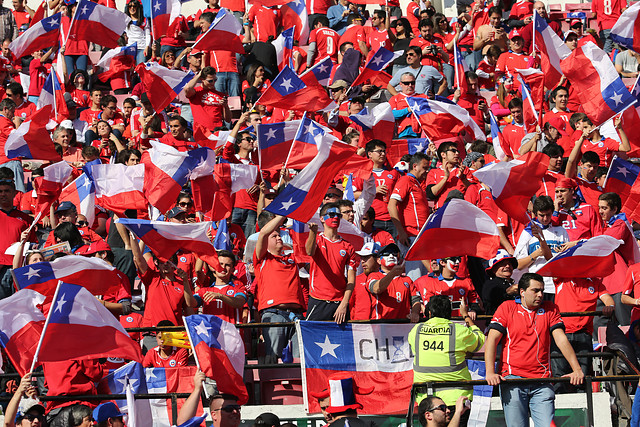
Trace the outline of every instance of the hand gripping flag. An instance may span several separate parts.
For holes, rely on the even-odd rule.
[[[27,289],[16,293],[0,301],[0,343],[4,348],[7,355],[22,377],[29,372],[45,320],[45,316],[38,307],[44,303],[46,297],[33,290]]]
[[[486,213],[474,205],[464,200],[452,199],[432,214],[422,228],[404,257],[408,260],[425,260],[466,255],[487,259],[492,258],[496,254],[499,247],[499,236],[496,224]]]
[[[588,42],[578,47],[565,59],[561,63],[562,70],[573,87],[580,103],[587,115],[595,125],[599,125],[631,105],[635,100],[623,83],[613,64],[605,52],[592,42]]]
[[[37,200],[36,215],[40,213],[48,214],[50,206],[59,198],[63,187],[71,175],[73,168],[64,161],[60,161],[44,168],[44,176],[35,178],[34,181],[34,186],[37,196]]]
[[[544,75],[545,85],[548,87],[554,87],[559,83],[563,73],[560,63],[571,54],[571,50],[566,46],[564,42],[548,25],[545,19],[540,17],[536,10],[533,14],[533,26],[535,33],[535,46],[541,51],[541,68]]]
[[[622,203],[622,212],[628,215],[630,221],[640,221],[640,184],[637,177],[640,173],[640,166],[639,166],[615,156],[611,164],[606,179],[604,188],[606,192],[615,192],[621,197]]]
[[[300,111],[316,111],[321,110],[328,106],[333,102],[328,96],[325,89],[318,84],[309,84],[300,79],[296,74],[289,66],[285,66],[283,69],[264,92],[256,104]]]
[[[314,159],[297,175],[293,179],[266,209],[274,214],[286,216],[306,223],[315,213],[323,198],[326,191],[336,174],[346,163],[355,152],[355,148],[345,144],[331,135],[319,136],[316,141],[318,153]]]
[[[118,48],[118,40],[125,31],[127,26],[131,20],[126,14],[116,9],[98,4],[90,0],[80,0],[77,4],[73,22],[69,32],[69,39],[71,35],[75,35],[77,40],[86,40],[107,48]]]
[[[243,381],[245,358],[245,350],[243,341],[236,327],[214,315],[192,315],[184,318],[184,322],[200,369],[206,376],[215,380],[220,392],[235,395],[241,405],[247,403],[249,395]]]
[[[86,217],[90,227],[92,227],[95,219],[95,186],[85,172],[71,183],[62,189],[59,199],[60,202],[65,201],[71,201],[76,207],[78,213],[83,215]]]
[[[282,20],[282,27],[287,28],[294,27],[294,39],[299,41],[299,45],[303,46],[307,45],[310,31],[309,24],[308,15],[305,1],[301,0],[295,0],[283,5],[280,9]]]
[[[12,270],[12,275],[18,289],[30,289],[38,292],[46,296],[52,296],[59,281],[83,286],[94,295],[104,295],[114,288],[119,287],[124,276],[118,269],[98,258],[92,258],[76,255],[68,255],[49,262],[40,262],[17,268]]]
[[[142,358],[140,347],[127,333],[120,323],[106,307],[86,289],[82,286],[59,282],[47,318],[40,341],[39,351],[36,355],[36,360],[40,362],[53,362],[71,360],[96,359],[103,357],[120,357],[130,360],[141,362]]]
[[[276,171],[282,168],[298,130],[301,120],[293,120],[293,121],[265,124],[261,124],[257,126],[258,157],[261,170],[272,170]]]
[[[52,67],[49,74],[46,79],[37,103],[37,108],[41,109],[48,105],[52,105],[52,113],[51,117],[58,123],[69,117],[69,113],[64,96],[65,91],[62,86],[54,67]]]
[[[364,68],[350,86],[354,87],[364,83],[369,80],[377,76],[392,62],[399,57],[403,55],[404,51],[401,50],[392,52],[381,46],[367,62]]]
[[[294,43],[294,32],[295,28],[291,27],[281,32],[279,36],[273,41],[272,45],[274,46],[276,53],[276,57],[278,68],[281,71],[286,65],[292,67],[292,55]]]
[[[471,118],[469,114],[464,108],[452,103],[427,99],[418,97],[407,97],[407,101],[412,112],[421,125],[424,131],[430,139],[437,140],[452,136],[457,136],[460,132],[465,131],[473,138],[483,140],[487,139],[485,134]]]
[[[224,250],[231,251],[233,248],[229,235],[228,228],[226,220],[220,220],[218,226],[218,228],[216,232],[213,244],[215,249],[219,251]]]
[[[136,63],[137,44],[135,42],[127,46],[124,46],[109,50],[100,60],[97,65],[97,67],[102,68],[103,72],[98,75],[99,80],[105,82],[117,74],[135,67]]]
[[[199,37],[193,47],[202,50],[228,51],[243,54],[245,53],[242,42],[242,26],[235,17],[222,8],[205,34]]]
[[[61,156],[55,151],[54,145],[49,133],[45,127],[48,122],[52,110],[51,106],[47,106],[35,112],[29,119],[25,121],[13,132],[9,135],[5,144],[5,153],[8,158],[18,158],[57,161],[62,160]]]
[[[543,276],[551,277],[570,278],[599,277],[605,277],[613,272],[615,262],[613,252],[624,242],[608,235],[599,235],[586,240],[579,241],[575,246],[555,255],[542,266],[537,272]]]
[[[162,394],[167,393],[190,393],[194,388],[193,379],[197,368],[194,366],[183,366],[172,368],[146,368],[145,371],[148,393]],[[171,427],[174,415],[172,399],[150,399],[150,404],[152,413],[153,427]],[[177,410],[179,411],[185,399],[177,399]],[[202,404],[199,398],[198,403],[197,414],[202,412]]]
[[[373,139],[377,139],[381,140],[387,144],[390,144],[395,130],[395,119],[391,108],[389,102],[385,102],[377,105],[370,110],[366,107],[358,113],[348,117],[362,128],[362,132],[363,142],[365,143]]]
[[[123,164],[99,164],[91,166],[91,175],[94,183],[96,196],[96,203],[100,206],[107,210],[111,210],[119,216],[125,216],[124,212],[129,209],[143,210],[147,211],[148,205],[143,192],[144,185],[145,165],[141,164],[131,166],[127,166]]]
[[[613,41],[623,46],[636,52],[640,52],[640,3],[635,3],[623,12],[612,28],[610,34]]]
[[[303,72],[300,77],[308,85],[312,84],[316,81],[323,86],[327,86],[329,83],[333,67],[333,63],[330,56],[328,56],[316,63],[310,68]],[[311,79],[311,73],[315,78],[315,80]],[[306,81],[309,79],[311,81]]]
[[[49,17],[43,19],[28,29],[22,34],[10,43],[9,47],[16,57],[19,58],[29,55],[33,52],[47,48],[48,49],[58,41],[60,34],[61,13],[57,13]]]
[[[163,37],[172,35],[170,29],[171,27],[181,14],[181,2],[178,0],[152,0],[150,13],[152,26],[151,29],[152,35],[154,39],[159,40]]]
[[[138,64],[135,70],[139,75],[143,86],[151,104],[157,113],[161,113],[183,90],[185,86],[194,76],[194,72],[184,72],[180,70],[171,70],[156,63],[150,62]]]
[[[535,194],[539,187],[541,179],[547,171],[549,159],[546,155],[536,152],[529,152],[517,159],[506,162],[501,162],[488,165],[472,174],[489,187],[497,205],[511,218],[524,224],[528,223],[530,219],[527,214],[527,207],[531,197]]]

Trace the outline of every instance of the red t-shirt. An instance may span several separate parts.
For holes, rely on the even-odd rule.
[[[316,238],[316,249],[310,264],[310,296],[319,300],[336,301],[343,298],[347,283],[346,276],[347,269],[356,269],[357,265],[354,246],[340,237],[337,240],[333,241],[326,237],[323,233],[319,233]]]
[[[600,216],[594,207],[588,204],[580,203],[577,208],[573,209],[572,212],[575,216],[574,219],[570,214],[563,212],[558,213],[554,212],[552,219],[552,225],[556,226],[560,225],[567,231],[570,241],[574,241],[582,239],[587,239],[599,235],[603,233],[603,227]]]
[[[600,141],[594,142],[590,140],[585,139],[583,142],[581,151],[584,152],[588,151],[592,151],[596,153],[600,157],[600,162],[599,166],[609,167],[610,164],[615,154],[619,149],[620,144],[616,141],[610,138],[602,137]]]
[[[520,125],[520,124],[509,123],[502,131],[502,134],[506,142],[514,155],[519,155],[519,150],[522,144],[522,140],[527,133],[524,124]]]
[[[5,150],[5,146],[8,136],[15,130],[15,126],[13,122],[6,117],[0,114],[0,165],[7,162],[10,160],[6,157]]]
[[[30,96],[39,96],[43,88],[46,78],[48,74],[48,68],[50,68],[50,64],[42,64],[40,59],[35,58],[31,60],[29,66],[29,70],[30,80],[28,94]]]
[[[480,88],[491,90],[495,90],[495,77],[485,77],[478,74],[478,83]],[[488,74],[495,73],[495,65],[492,65],[483,59],[478,65],[477,71]]]
[[[233,72],[237,73],[238,71],[236,56],[235,52],[221,51],[208,51],[210,59],[210,65],[214,67],[217,72]]]
[[[399,177],[399,173],[394,169],[390,170],[381,169],[377,170],[375,168],[372,172],[374,176],[376,187],[386,185],[387,189],[387,194],[383,195],[376,193],[375,197],[371,205],[375,212],[375,216],[376,220],[387,221],[391,220],[388,210],[388,203],[392,192]],[[363,184],[361,179],[357,179],[355,183],[357,189],[361,192]]]
[[[195,127],[199,127],[211,131],[217,127],[222,126],[223,122],[223,113],[224,109],[223,102],[224,94],[215,90],[208,90],[200,86],[195,88],[195,92],[192,96],[188,98],[191,106],[194,119]]]
[[[304,300],[297,262],[292,253],[281,255],[274,255],[267,251],[266,255],[262,259],[258,259],[257,255],[254,251],[253,261],[257,291],[255,294],[258,300],[258,310],[260,311],[270,307],[282,304],[297,304],[304,308]]]
[[[408,3],[406,11],[406,17],[410,24],[413,34],[419,34],[419,30],[418,26],[420,19],[419,15],[420,7],[416,1],[412,1]],[[414,14],[417,12],[418,13],[418,17]]]
[[[28,119],[37,109],[35,104],[31,102],[25,100],[18,106],[16,106],[15,112],[15,116],[18,117],[22,118],[24,120]]]
[[[510,12],[509,18],[513,18],[518,20],[522,20],[527,17],[532,16],[533,8],[533,2],[526,0],[522,0],[524,1],[519,1],[512,5]]]
[[[509,51],[501,54],[496,64],[495,69],[495,73],[498,78],[503,75],[516,76],[516,69],[524,69],[529,68],[529,56],[523,53],[517,53]]]
[[[381,46],[390,51],[393,51],[393,47],[389,38],[387,30],[380,30],[377,28],[373,28],[369,34],[367,40],[367,44],[370,50],[370,58]]]
[[[608,294],[600,278],[578,278],[574,279],[554,278],[554,282],[556,290],[554,301],[561,312],[578,312],[595,311],[598,299],[604,294]],[[563,319],[567,333],[586,332],[591,335],[593,332],[593,316],[576,316]]]
[[[127,315],[121,315],[119,319],[121,325],[125,328],[136,328],[141,327],[142,319],[142,315],[139,313],[133,312]],[[138,341],[140,340],[142,336],[141,332],[128,332],[129,335],[133,340]]]
[[[25,10],[21,12],[20,12],[13,10],[12,12],[18,28],[20,34],[28,29],[31,18],[29,13]]]
[[[410,46],[418,46],[423,51],[423,55],[421,63],[423,65],[430,65],[434,67],[442,73],[443,68],[442,67],[443,62],[440,56],[433,55],[424,53],[425,48],[429,46],[433,45],[437,46],[440,50],[440,52],[446,51],[444,42],[438,35],[434,35],[431,41],[428,41],[421,37],[416,37],[411,40]]]
[[[390,197],[398,201],[398,209],[401,221],[406,231],[409,236],[416,236],[427,219],[429,215],[429,211],[428,202],[425,191],[420,182],[411,174],[408,174],[399,178],[393,191]]]
[[[372,295],[367,289],[368,280],[373,279],[378,280],[385,276],[382,272],[373,272],[368,276],[363,273],[356,277],[356,283],[349,303],[350,309],[350,320],[367,320],[371,319],[372,299]]]
[[[365,42],[366,44],[367,38],[364,26],[352,24],[347,27],[342,35],[339,40],[338,47],[342,45],[343,43],[348,42],[352,43],[356,50],[360,51],[360,47],[359,42]]]
[[[103,111],[99,109],[97,110],[92,110],[91,108],[87,108],[80,113],[79,119],[91,125],[93,124],[94,120],[98,120],[98,116]]]
[[[379,294],[372,293],[372,285],[374,281],[379,280],[379,278],[374,278],[370,276],[366,283],[365,289],[371,294],[372,301],[371,316],[372,319],[399,319],[408,318],[411,308],[411,298],[415,295],[419,295],[412,281],[409,277],[404,275],[395,277],[385,291]],[[383,277],[385,273],[381,273]]]
[[[140,279],[146,288],[146,294],[145,309],[142,324],[143,327],[150,327],[155,326],[162,320],[169,320],[175,325],[182,325],[182,320],[183,308],[185,303],[184,294],[184,288],[181,281],[172,281],[168,279],[162,279],[159,272],[154,268],[149,265],[145,274],[141,275]]]
[[[186,365],[189,357],[187,349],[172,347],[172,353],[165,359],[160,356],[160,346],[157,346],[147,352],[143,360],[143,367],[150,367],[157,368],[155,367],[172,368]]]
[[[435,208],[439,208],[444,202],[449,192],[454,189],[458,189],[464,194],[465,190],[465,186],[457,175],[459,171],[457,167],[452,169],[446,183],[440,192],[436,197]],[[444,171],[440,166],[439,168],[431,169],[428,173],[426,179],[426,186],[434,185],[440,182],[444,176]]]
[[[467,189],[464,195],[465,200],[475,205],[488,215],[497,223],[498,219],[498,208],[490,190],[486,189],[482,184],[472,184]]]
[[[334,30],[327,27],[311,30],[309,38],[309,43],[316,42],[316,54],[315,63],[328,56],[331,57],[332,61],[336,64],[338,55],[340,35]]]
[[[241,319],[241,315],[240,310],[229,305],[222,300],[216,299],[208,303],[203,300],[204,297],[207,292],[213,292],[232,297],[242,297],[246,300],[244,285],[236,280],[231,280],[228,284],[221,286],[215,285],[208,287],[201,287],[196,293],[201,300],[201,304],[203,308],[203,314],[215,315],[228,322],[233,324],[240,323]]]
[[[620,0],[593,0],[591,6],[591,11],[596,13],[596,19],[600,30],[607,29],[611,29],[621,15],[623,9],[627,7],[626,1]]]
[[[253,5],[249,11],[248,19],[252,23],[255,36],[257,41],[262,42],[268,42],[269,35],[275,39],[277,36],[277,30],[280,25],[281,19],[280,9],[267,7],[259,3]]]
[[[538,309],[532,311],[525,308],[520,304],[513,301],[506,301],[499,306],[488,328],[497,330],[503,334],[502,343],[503,344],[501,358],[498,367],[498,372],[502,375],[515,375],[527,378],[547,378],[551,376],[550,361],[549,355],[552,331],[558,328],[565,328],[557,305],[545,300]]]
[[[0,209],[0,265],[5,266],[11,266],[13,261],[13,255],[9,255],[5,254],[6,249],[14,243],[20,241],[21,233],[29,227],[32,221],[30,216],[16,209],[12,209],[8,214],[4,211]]]
[[[478,295],[470,279],[464,279],[456,276],[452,279],[446,279],[441,275],[438,277],[433,277],[426,275],[417,279],[414,283],[415,288],[420,295],[425,305],[433,295],[445,295],[452,301],[460,301],[464,300],[467,306],[472,303],[478,303],[479,299]],[[459,310],[452,310],[452,316],[456,316],[460,315]]]

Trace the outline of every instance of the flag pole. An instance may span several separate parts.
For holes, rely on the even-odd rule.
[[[460,60],[459,56],[458,58],[458,54],[457,43],[455,37],[454,38],[454,67],[456,83],[457,88],[461,90],[460,81],[460,75],[458,67],[458,63]]]
[[[51,70],[52,84],[52,88],[54,112],[54,117],[57,118],[57,106],[56,97],[55,84],[55,80],[53,79],[57,79],[57,76],[53,67]]]
[[[199,371],[200,369],[201,371],[200,364],[197,354],[193,345],[193,341],[190,332],[185,316],[182,316],[183,322],[188,339],[192,349],[193,349],[193,354],[196,365]],[[203,388],[205,395],[206,398],[209,398],[210,396],[206,388],[206,384],[203,380]]]
[[[62,45],[66,47],[66,43],[69,37],[73,24],[75,21],[76,15],[82,0],[78,2],[71,19],[70,23],[69,28],[66,35],[63,40],[63,44]],[[60,30],[62,33],[62,25],[60,25]]]
[[[32,364],[29,372],[33,372],[37,362],[40,349],[52,314],[55,309],[53,303],[55,303],[57,299],[59,292],[60,287],[63,282],[59,280],[54,294],[51,307],[50,306],[49,312],[45,321],[41,335],[37,345]]]
[[[531,51],[531,55],[535,56],[535,49],[536,29],[536,15],[538,15],[537,11],[534,8],[533,15],[533,21],[532,36]]]
[[[282,169],[286,169],[288,162],[289,161],[293,146],[295,142],[295,136],[294,138],[294,142],[291,144],[290,149],[283,165]],[[300,128],[303,126],[304,120],[306,117],[306,110],[304,113],[297,132],[296,133],[296,137]],[[277,187],[280,187],[281,184],[283,179],[281,173]]]

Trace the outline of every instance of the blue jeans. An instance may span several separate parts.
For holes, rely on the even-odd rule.
[[[14,175],[14,181],[16,190],[24,193],[26,190],[24,182],[24,173],[21,162],[17,160],[12,160],[7,162],[0,165],[0,167],[5,167],[13,171]]]
[[[606,53],[610,54],[613,48],[613,42],[610,36],[611,30],[612,29],[606,29],[599,32],[599,36],[604,45],[603,44],[603,49]]]
[[[64,58],[66,65],[68,74],[70,74],[77,69],[86,71],[88,64],[88,55],[65,55]]]
[[[237,208],[233,208],[232,213],[232,223],[239,225],[243,230],[245,236],[249,236],[256,232],[256,225],[257,215],[256,211],[251,210],[247,209]]]
[[[217,80],[215,84],[215,89],[220,92],[225,93],[229,96],[240,96],[240,80],[238,72],[217,72]]]
[[[293,357],[299,357],[299,349],[297,337],[295,335],[295,327],[271,327],[263,329],[263,336],[265,343],[265,348],[266,358],[265,363],[277,363],[278,357],[280,357],[284,348],[287,346],[289,340],[291,340]],[[292,320],[289,316],[289,312],[275,309],[268,308],[262,311],[261,321],[264,323],[276,323],[291,322]]]
[[[549,427],[554,417],[555,405],[555,394],[553,388],[550,384],[511,385],[504,383],[499,386],[501,399],[506,423],[508,427],[520,427],[529,425],[529,414],[533,420],[535,427]],[[505,379],[518,378],[522,378],[514,375],[507,375]]]
[[[146,58],[144,53],[145,49],[137,49],[136,56],[136,65],[142,63],[143,61],[144,63]]]
[[[476,70],[479,63],[482,59],[482,55],[481,51],[473,51],[473,52],[465,56],[463,52],[463,55],[464,59],[467,63],[469,67],[470,70]]]

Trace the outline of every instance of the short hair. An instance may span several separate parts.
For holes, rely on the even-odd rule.
[[[426,421],[425,416],[426,412],[432,412],[434,405],[435,400],[442,400],[441,398],[433,395],[429,395],[422,400],[421,401],[418,407],[418,416],[420,423],[422,427],[426,427]]]
[[[598,166],[595,177],[597,179],[603,176],[606,176],[609,170],[607,167]]]
[[[523,103],[521,99],[519,98],[514,98],[508,103],[508,107],[510,110],[514,108],[521,108],[523,107]]]
[[[412,170],[414,165],[419,164],[424,160],[428,161],[429,163],[429,158],[426,154],[422,153],[414,153],[416,154],[412,155],[409,161],[409,173]]]
[[[622,202],[620,197],[617,193],[611,192],[607,192],[602,194],[598,197],[598,200],[606,202],[610,209],[616,209],[616,213],[620,212],[622,208]]]
[[[433,22],[429,19],[421,19],[418,25],[419,30],[420,29],[422,29],[424,27],[429,27],[434,28],[434,26]]]
[[[351,25],[352,24],[354,20],[362,19],[362,18],[359,14],[353,13],[352,13],[348,15],[347,20],[347,25]]]
[[[365,214],[371,221],[375,221],[375,217],[376,217],[374,208],[370,207],[369,207],[365,213]]]
[[[381,9],[377,9],[379,10],[374,10],[373,13],[374,14],[378,15],[379,18],[383,20],[387,19],[386,18],[386,12],[383,10]]]
[[[98,148],[91,145],[87,146],[83,146],[81,153],[83,157],[95,156],[99,156],[100,152]]]
[[[77,404],[72,406],[68,414],[68,423],[69,427],[75,427],[80,426],[83,422],[83,418],[92,416],[92,411],[90,407],[86,405],[81,404]]]
[[[329,27],[330,25],[330,23],[328,17],[324,15],[321,15],[316,18],[313,23],[313,27],[315,27],[318,23],[322,24],[323,27]]]
[[[400,77],[400,79],[401,81],[404,76],[408,76],[412,77],[414,81],[416,80],[416,76],[413,73],[409,72],[404,72]]]
[[[456,148],[457,150],[457,146],[456,142],[450,141],[445,141],[440,144],[437,149],[437,154],[438,160],[442,160],[442,154],[443,154],[448,150],[452,148]]]
[[[12,82],[7,85],[6,90],[11,90],[11,92],[15,95],[25,96],[24,95],[24,90],[21,84],[16,82]]]
[[[534,200],[533,204],[533,208],[532,210],[534,214],[545,211],[552,210],[554,209],[554,204],[553,199],[549,196],[545,195],[541,195]]]
[[[132,154],[133,154],[137,155],[140,160],[141,156],[141,152],[139,150],[135,149],[124,149],[118,153],[117,159],[116,161],[117,163],[126,164]]]
[[[483,154],[487,154],[489,150],[489,145],[486,141],[478,140],[477,140],[472,143],[471,142],[470,151],[473,152],[477,152]]]
[[[406,52],[404,53],[411,51],[418,55],[418,57],[421,57],[422,55],[422,51],[419,46],[409,46],[406,50]]]
[[[344,55],[344,54],[348,49],[349,44],[352,47],[350,48],[354,48],[354,46],[352,42],[345,42],[341,44],[339,48],[340,54]]]
[[[12,100],[8,98],[6,98],[1,101],[0,102],[0,109],[8,109],[15,110],[16,106],[15,102]]]
[[[497,6],[492,6],[494,7],[489,8],[488,12],[488,16],[490,16],[495,13],[500,14],[502,17],[503,12],[501,7]]]
[[[0,167],[0,181],[1,179],[0,185],[7,185],[11,187],[15,190],[15,175],[13,171],[7,167]]]
[[[100,92],[102,95],[103,90],[102,89],[98,87],[95,87],[90,90],[90,96],[91,96],[96,92]]]
[[[115,96],[109,94],[103,96],[100,101],[100,107],[103,108],[107,107],[111,102],[116,103],[117,105],[117,100]]]
[[[275,217],[275,214],[265,210],[264,210],[259,214],[257,219],[258,229],[260,230],[270,221]]]
[[[386,149],[387,147],[386,143],[385,142],[378,139],[373,139],[366,143],[365,147],[365,151],[368,155],[368,153],[374,151],[375,149],[380,147]]]
[[[210,66],[205,66],[201,71],[201,77],[202,79],[206,79],[209,76],[215,76],[217,73],[216,69],[214,67]]]
[[[434,295],[428,300],[426,307],[427,311],[430,313],[431,317],[437,317],[447,319],[451,319],[451,314],[452,308],[451,301],[448,296],[442,295]]]
[[[229,258],[232,260],[232,265],[233,263],[234,267],[237,261],[236,257],[233,253],[232,251],[226,250],[225,250],[218,251],[218,255],[217,253],[218,258],[224,257]]]
[[[577,123],[582,121],[587,118],[586,113],[577,112],[572,114],[569,120],[569,123],[573,130],[577,129],[575,128]]]
[[[568,88],[567,88],[564,86],[558,86],[554,89],[553,89],[550,95],[551,100],[552,99],[555,99],[559,91],[562,90],[566,91],[568,94]]]
[[[200,15],[200,19],[205,21],[210,24],[212,23],[215,17],[215,14],[211,12],[204,12]]]
[[[82,236],[78,230],[76,225],[70,222],[62,222],[55,228],[54,233],[54,238],[58,238],[62,242],[69,242],[70,248],[77,248],[83,246],[84,242]]]
[[[559,145],[554,143],[550,143],[543,148],[542,153],[552,158],[565,155],[564,154],[564,149]]]
[[[593,122],[592,121],[589,117],[586,117],[581,120],[581,121],[591,126],[593,126]]]
[[[593,151],[587,151],[583,153],[583,154],[580,161],[582,163],[590,163],[595,165],[599,165],[600,163],[600,158],[598,154]]]
[[[352,207],[354,206],[354,202],[350,201],[352,200],[345,199],[341,199],[336,202],[339,208],[346,207]]]
[[[496,45],[491,45],[488,49],[486,55],[489,56],[493,57],[497,59],[502,53],[502,51],[500,47]]]
[[[130,97],[129,97],[125,99],[124,98],[123,104],[130,104],[134,106],[136,105],[136,100],[134,98]]]
[[[471,80],[478,80],[478,75],[473,71],[466,71],[465,74],[466,79]]]
[[[339,211],[339,206],[337,202],[329,202],[322,205],[322,206],[319,213],[320,217],[324,216],[329,209],[332,208],[337,208]]]
[[[175,115],[177,116],[171,116],[168,121],[169,123],[171,122],[178,121],[182,127],[183,126],[186,130],[189,126],[189,125],[186,119],[179,115]]]
[[[537,281],[541,283],[545,283],[543,278],[540,274],[534,273],[524,273],[518,282],[518,289],[520,290],[524,290],[526,291],[530,285],[532,280],[533,280]]]

